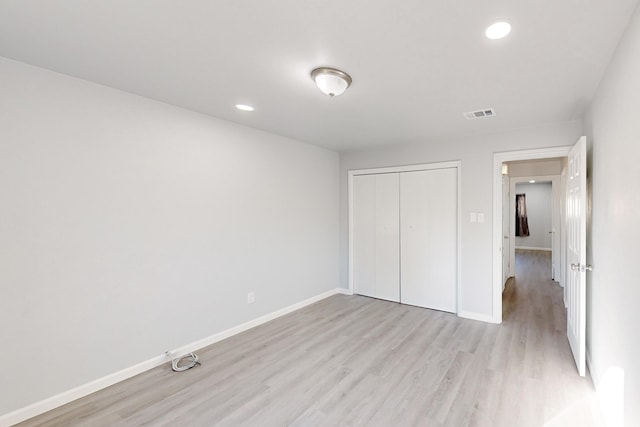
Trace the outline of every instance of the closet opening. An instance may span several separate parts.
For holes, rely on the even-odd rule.
[[[356,294],[443,311],[458,313],[460,241],[460,162],[443,162],[437,163],[349,171],[349,290]]]

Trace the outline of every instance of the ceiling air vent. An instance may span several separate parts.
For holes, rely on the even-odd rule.
[[[468,120],[472,120],[480,118],[491,117],[495,115],[495,110],[492,108],[488,108],[490,109],[486,109],[463,113],[464,117]]]

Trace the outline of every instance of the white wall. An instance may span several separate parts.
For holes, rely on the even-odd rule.
[[[9,60],[0,58],[0,331],[0,415],[64,391],[268,313],[335,288],[338,280],[338,157],[336,153]],[[247,305],[248,291],[255,291],[256,304]]]
[[[587,345],[592,373],[601,388],[613,366],[624,369],[625,426],[640,426],[640,334],[638,330],[638,306],[640,302],[640,288],[637,268],[640,251],[640,169],[637,164],[640,157],[640,121],[638,117],[640,110],[640,9],[634,14],[584,120],[584,128],[590,142],[589,163],[591,190],[591,209],[589,261],[593,266],[593,272],[587,274]]]
[[[515,198],[517,194],[525,194],[528,222],[530,235],[526,237],[515,237],[516,248],[527,248],[546,249],[551,250],[551,235],[549,232],[553,229],[552,220],[552,186],[550,182],[544,182],[540,183],[517,183],[515,186],[515,195],[511,198],[511,202],[515,204]]]
[[[433,142],[426,141],[418,145],[401,145],[340,153],[340,283],[342,287],[348,288],[348,221],[347,170],[355,169],[415,164],[455,160],[462,160],[461,173],[462,222],[461,239],[461,283],[462,291],[460,307],[464,311],[490,317],[493,311],[492,255],[493,251],[492,228],[492,184],[493,152],[571,145],[581,136],[581,122],[577,121],[485,136]],[[486,213],[485,224],[469,223],[469,212],[482,212]]]

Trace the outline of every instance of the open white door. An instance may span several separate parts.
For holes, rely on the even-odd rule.
[[[567,222],[567,255],[569,268],[567,272],[567,335],[580,376],[585,376],[586,364],[586,271],[591,267],[586,265],[586,196],[587,192],[586,181],[586,139],[583,135],[570,151],[568,162],[566,218]]]
[[[510,262],[511,254],[510,241],[511,243],[510,234],[510,208],[512,204],[510,194],[510,181],[508,175],[503,175],[502,180],[502,188],[503,196],[502,207],[503,211],[502,218],[502,230],[503,236],[502,255],[503,279],[503,290],[507,280],[511,275],[511,267]]]

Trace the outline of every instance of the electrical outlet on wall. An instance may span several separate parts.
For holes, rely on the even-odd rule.
[[[250,304],[251,304],[255,302],[255,292],[249,292],[247,296],[247,303]]]

